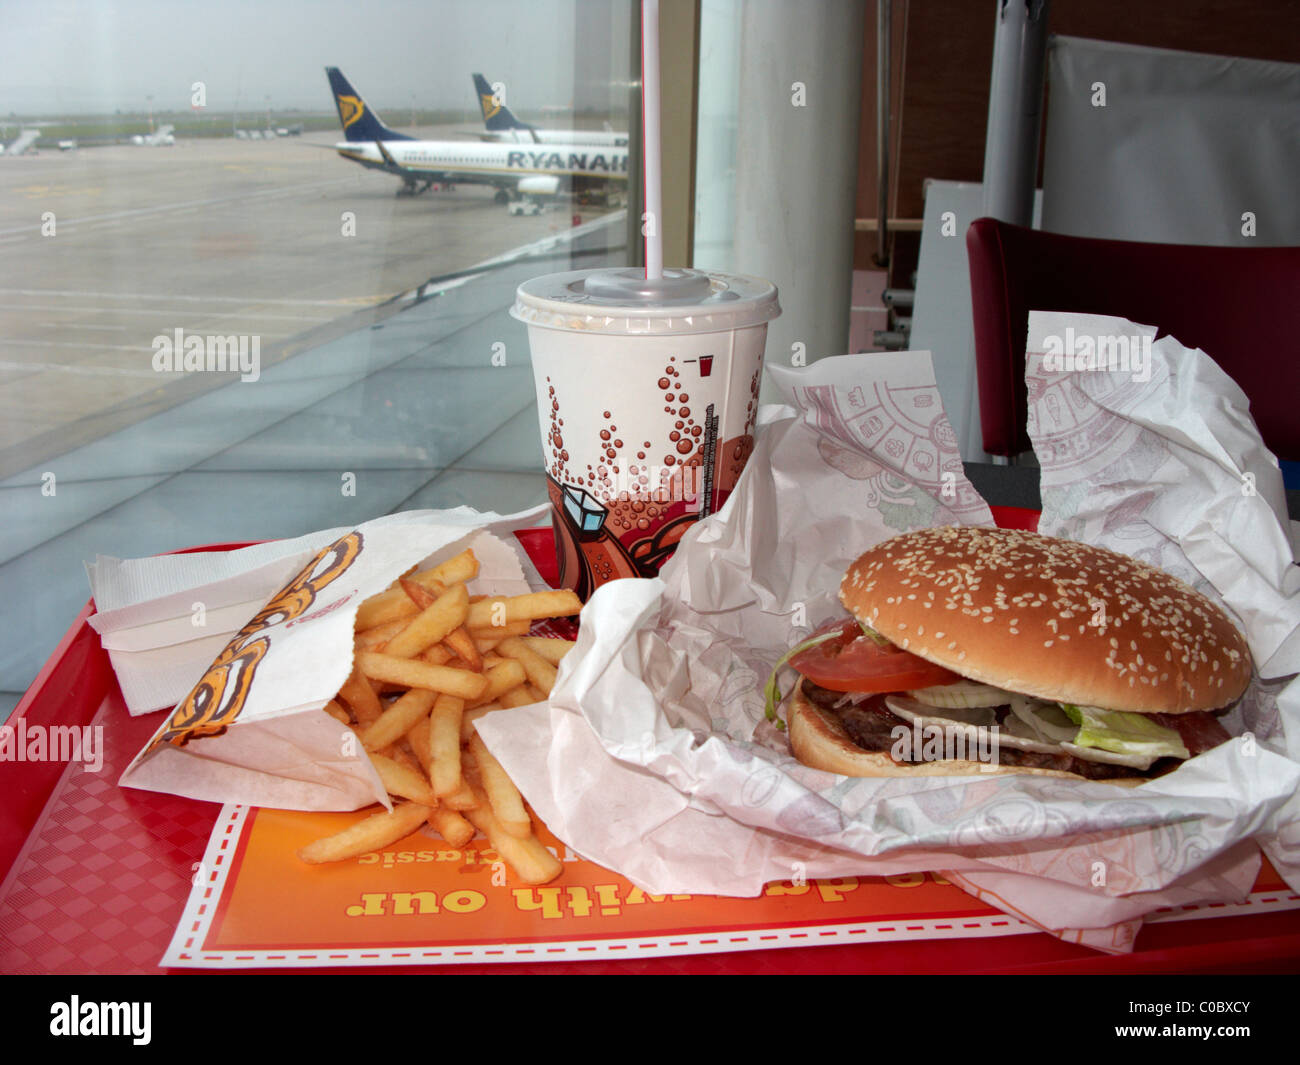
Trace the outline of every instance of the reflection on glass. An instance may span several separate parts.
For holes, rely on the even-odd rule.
[[[628,143],[632,5],[566,2],[290,3],[228,6],[74,2],[23,6],[6,13],[7,116],[0,118],[0,404],[0,498],[8,535],[0,564],[0,596],[27,613],[0,651],[0,718],[11,709],[88,596],[82,563],[100,554],[135,557],[202,543],[244,542],[340,526],[403,508],[467,505],[506,512],[546,501],[525,330],[507,314],[518,281],[557,269],[624,264],[626,175],[640,168]],[[348,141],[345,127],[377,118],[393,140]],[[332,92],[327,67],[337,65],[360,92]]]

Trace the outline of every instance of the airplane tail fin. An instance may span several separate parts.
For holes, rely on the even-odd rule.
[[[531,132],[533,127],[517,118],[509,109],[501,98],[493,89],[482,74],[474,73],[473,79],[485,125],[488,130],[494,132],[510,130],[522,130]]]
[[[409,136],[398,133],[386,126],[376,112],[369,107],[337,67],[327,67],[326,71],[346,140],[370,142],[414,139]]]

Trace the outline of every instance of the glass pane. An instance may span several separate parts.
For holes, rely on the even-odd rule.
[[[546,500],[526,331],[507,314],[518,282],[545,272],[626,263],[626,175],[640,170],[627,141],[633,4],[560,0],[517,2],[274,2],[178,5],[151,0],[10,7],[2,49],[9,111],[0,122],[0,376],[0,496],[6,532],[0,575],[8,631],[0,649],[0,718],[7,715],[89,595],[82,564],[100,554],[131,558],[193,545],[279,538],[362,521],[399,509],[468,505],[507,513]]]

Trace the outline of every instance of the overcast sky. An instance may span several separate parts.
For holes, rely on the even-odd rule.
[[[151,94],[155,110],[189,109],[192,83],[205,82],[209,110],[258,110],[272,108],[332,109],[323,67],[337,64],[373,106],[395,112],[409,107],[478,109],[469,76],[476,70],[508,86],[508,102],[525,110],[573,103],[576,83],[581,104],[593,80],[603,83],[627,77],[630,0],[0,0],[0,114],[143,111]]]

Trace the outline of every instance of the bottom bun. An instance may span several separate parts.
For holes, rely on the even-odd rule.
[[[834,715],[816,706],[804,696],[801,679],[793,694],[788,714],[788,729],[791,746],[796,760],[810,767],[850,777],[916,777],[1030,775],[1086,780],[1084,776],[1061,770],[1032,767],[995,765],[967,759],[948,759],[906,764],[895,762],[887,752],[868,751],[856,745]],[[1108,779],[1095,782],[1131,787],[1146,783],[1146,777]]]

